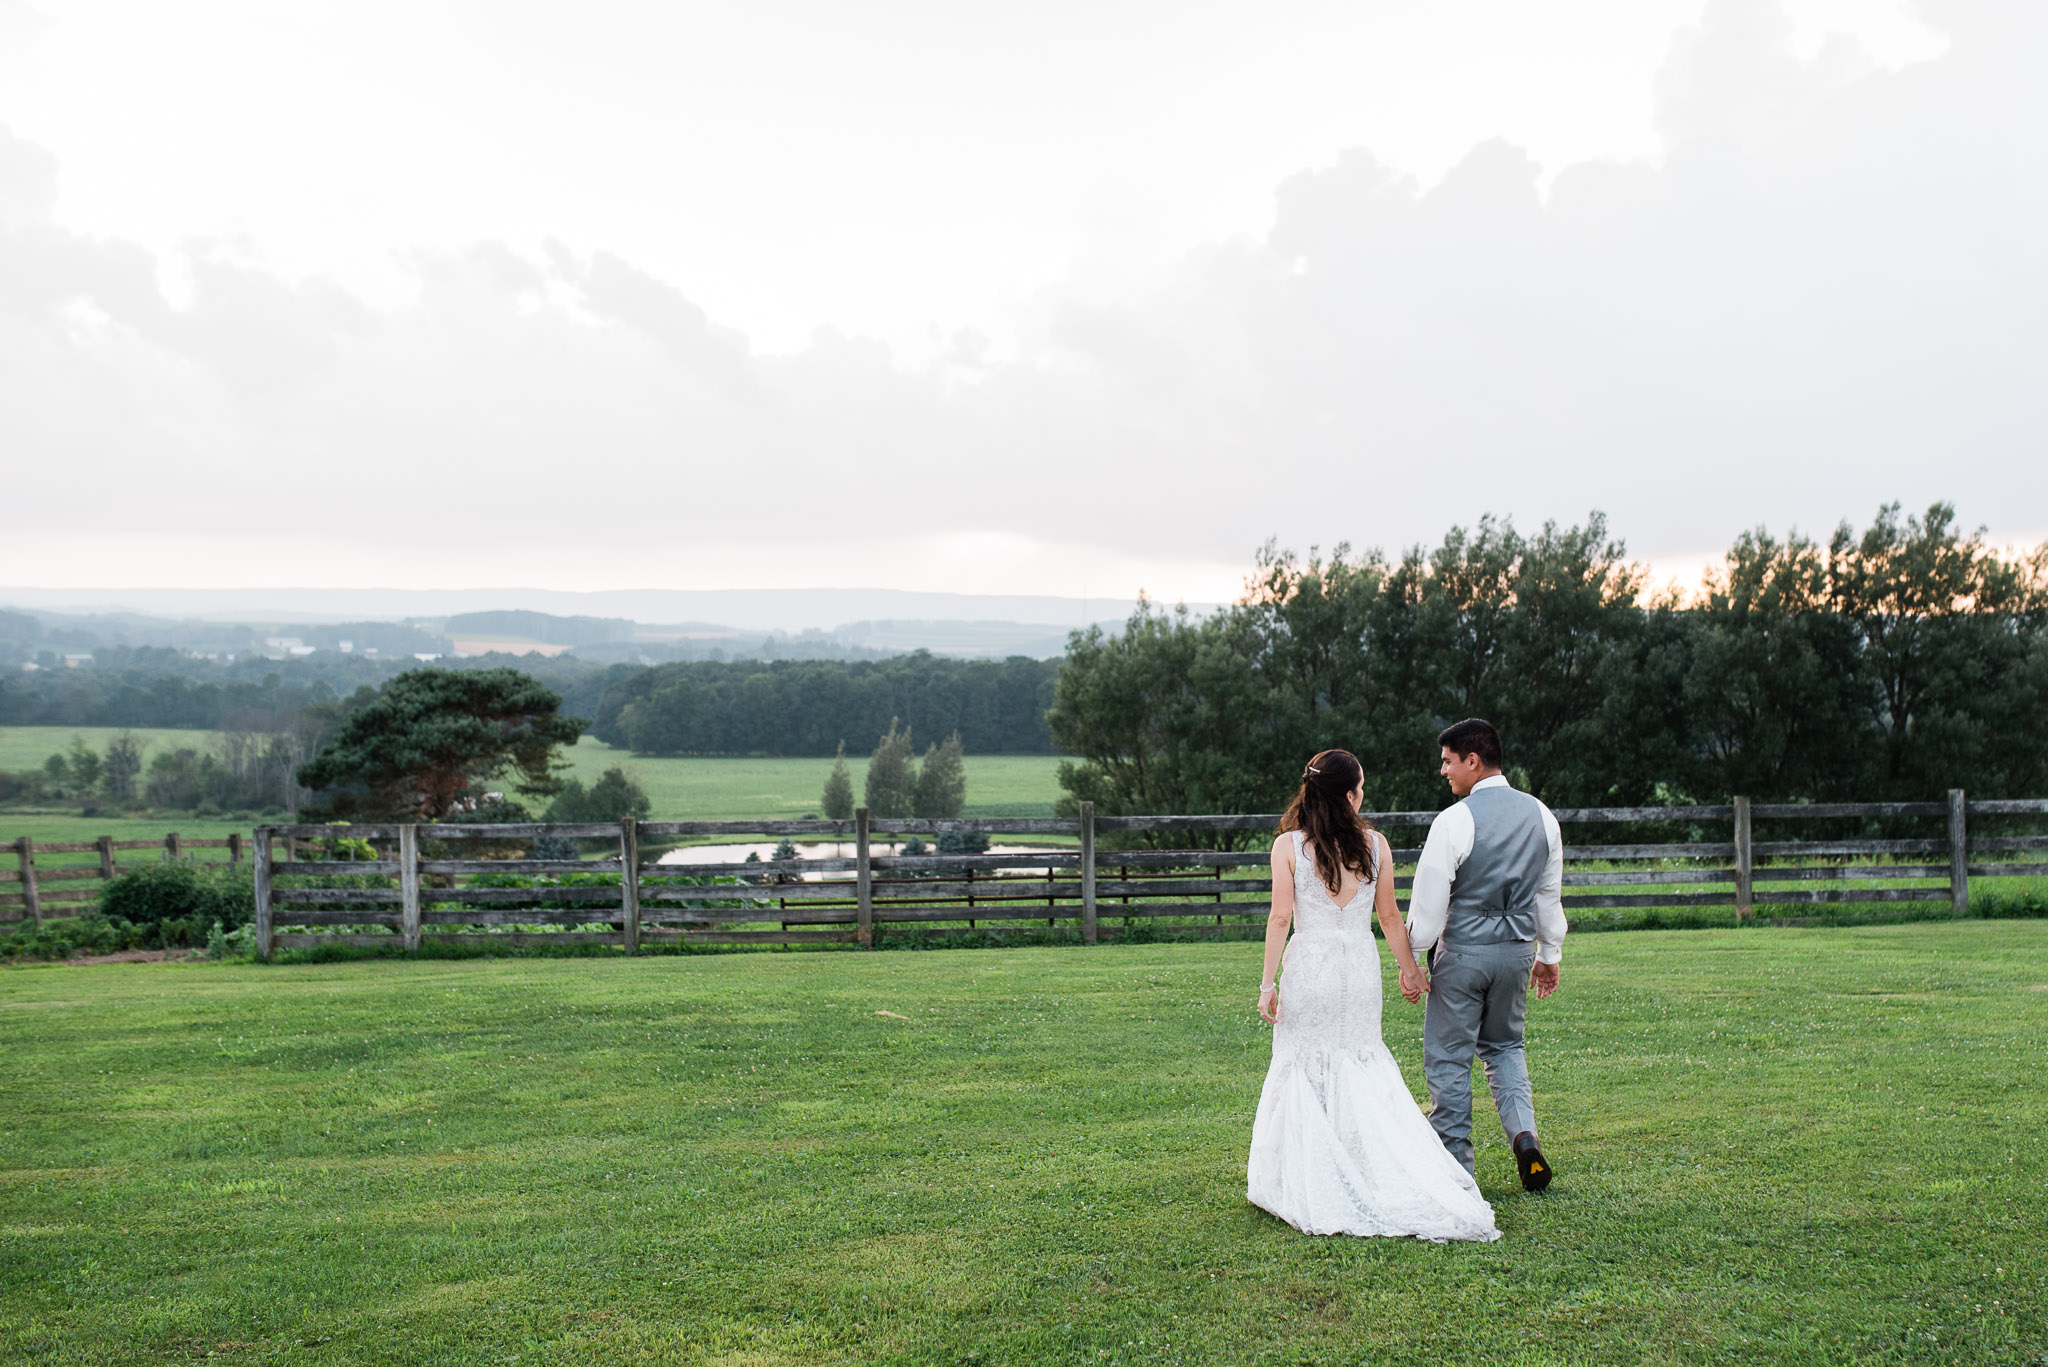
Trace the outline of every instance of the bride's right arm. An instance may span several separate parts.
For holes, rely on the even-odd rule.
[[[1279,1008],[1276,979],[1294,911],[1294,885],[1291,841],[1284,832],[1274,843],[1270,859],[1272,873],[1271,904],[1266,930],[1264,960],[1259,998],[1259,1013],[1270,1023],[1277,1023]]]

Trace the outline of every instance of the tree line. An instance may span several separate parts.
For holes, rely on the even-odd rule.
[[[320,656],[274,660],[256,655],[225,662],[175,648],[115,646],[97,649],[91,661],[76,666],[0,672],[0,725],[126,727],[208,730],[237,729],[249,717],[274,717],[332,703],[364,687],[375,688],[419,664],[411,658],[379,658],[324,652]],[[513,664],[590,706],[597,699],[577,694],[577,684],[598,682],[603,667],[566,657],[550,659],[488,655],[440,662],[449,669],[488,669]]]
[[[1860,534],[1845,523],[1826,542],[1757,530],[1740,536],[1696,600],[1653,594],[1601,517],[1528,535],[1492,517],[1393,559],[1376,550],[1302,559],[1267,546],[1245,599],[1208,617],[1142,604],[1120,633],[1076,632],[1056,685],[1049,731],[1070,760],[1059,770],[1067,807],[1085,798],[1107,813],[1279,811],[1293,789],[1303,758],[1324,747],[1349,748],[1365,763],[1369,809],[1434,809],[1445,801],[1433,737],[1449,721],[1476,714],[1501,726],[1515,780],[1556,805],[1622,805],[1722,801],[1737,793],[1768,800],[1931,799],[1958,785],[1984,797],[2048,794],[2048,549],[2005,555],[1958,527],[1953,507],[1938,503],[1917,517],[1888,504]]]
[[[831,756],[846,738],[883,734],[899,721],[927,735],[957,734],[966,749],[985,754],[1051,754],[1054,744],[1046,722],[1059,662],[1015,657],[1000,662],[941,658],[922,651],[882,661],[815,661],[688,662],[635,669],[617,666],[606,674],[593,711],[590,732],[608,744],[644,754]]]
[[[292,811],[309,794],[294,778],[298,766],[314,752],[340,713],[331,701],[284,714],[244,714],[234,729],[193,733],[192,743],[157,744],[124,731],[97,748],[81,736],[73,736],[67,748],[51,754],[38,769],[0,773],[0,803],[74,804],[86,815],[144,809],[173,809],[207,816],[243,811]]]

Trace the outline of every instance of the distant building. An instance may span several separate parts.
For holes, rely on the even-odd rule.
[[[75,668],[83,664],[90,664],[94,657],[89,653],[68,653],[63,656],[64,665],[69,668]]]
[[[341,640],[338,644],[338,648],[340,652],[345,654],[352,653],[354,649],[354,643],[350,640]]]
[[[417,661],[430,662],[435,661],[441,658],[441,653],[419,653],[415,652],[414,657]]]

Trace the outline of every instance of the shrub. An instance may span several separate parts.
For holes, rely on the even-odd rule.
[[[41,925],[25,924],[10,934],[0,937],[0,959],[64,959],[75,953],[102,954],[132,948],[152,947],[147,930],[120,919],[107,917],[97,912],[88,912],[78,917],[48,921]]]
[[[651,800],[641,785],[620,767],[612,766],[586,789],[579,780],[569,779],[546,810],[544,819],[550,822],[576,823],[645,820],[651,811]]]
[[[1970,909],[1973,914],[1985,918],[2030,918],[2048,916],[2048,879],[2027,879],[2002,887],[1995,885],[1971,896]]]
[[[572,861],[580,858],[578,842],[571,838],[556,836],[542,836],[535,839],[528,857],[537,861]]]
[[[255,956],[254,925],[244,925],[231,931],[224,930],[221,922],[215,921],[212,926],[206,942],[206,956],[211,959],[249,959]]]
[[[113,879],[101,893],[100,911],[109,918],[123,920],[143,929],[161,944],[204,942],[214,921],[230,932],[253,920],[253,883],[249,866],[201,865],[180,861],[151,865]]]
[[[44,786],[42,774],[33,770],[15,773],[0,771],[0,802],[31,802],[42,796]]]

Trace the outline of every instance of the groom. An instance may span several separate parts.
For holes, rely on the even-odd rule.
[[[1562,845],[1557,819],[1540,800],[1512,789],[1501,772],[1503,753],[1497,729],[1484,720],[1468,718],[1440,733],[1441,772],[1460,801],[1434,818],[1412,884],[1408,932],[1415,954],[1426,959],[1432,975],[1425,1018],[1424,1069],[1433,1104],[1430,1119],[1448,1152],[1473,1172],[1471,1063],[1475,1052],[1481,1060],[1525,1190],[1540,1191],[1552,1180],[1552,1168],[1538,1146],[1532,1092],[1523,1048],[1526,992],[1532,982],[1540,999],[1557,990],[1566,922],[1561,905]]]

